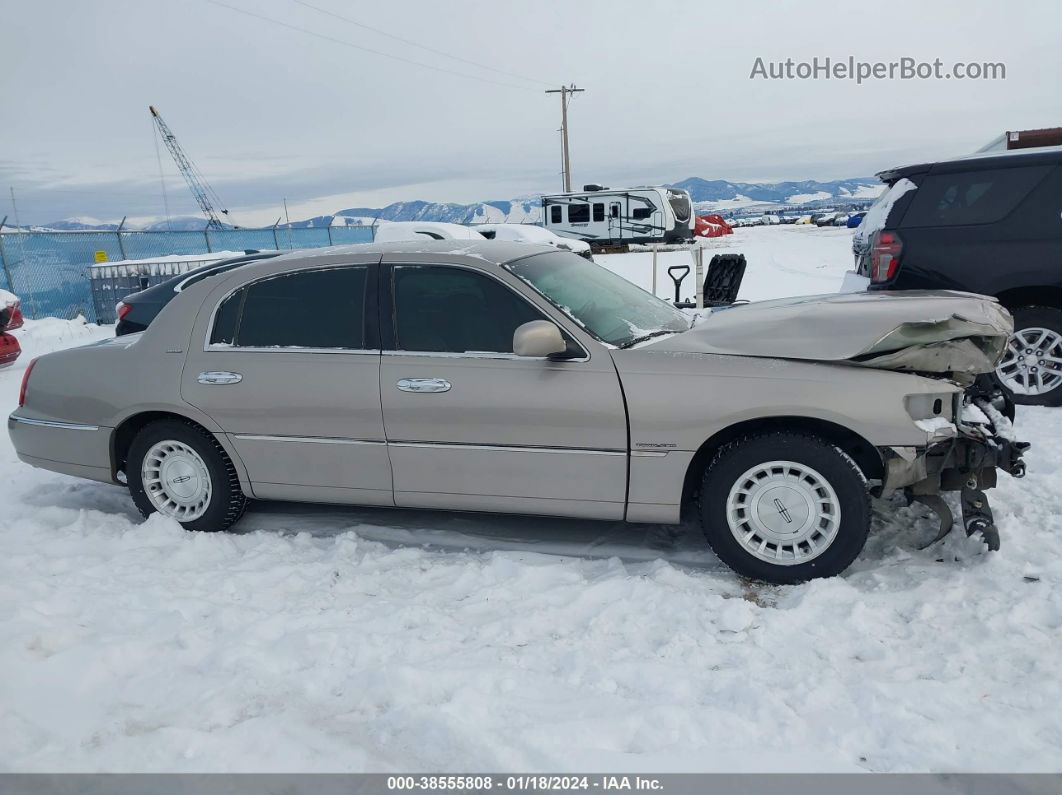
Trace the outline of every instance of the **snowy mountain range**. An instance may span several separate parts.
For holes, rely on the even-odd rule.
[[[818,201],[844,201],[854,199],[873,199],[881,192],[882,184],[875,178],[867,177],[821,182],[813,180],[764,183],[733,182],[722,180],[707,180],[697,177],[692,177],[673,184],[690,192],[692,200],[696,203],[747,201],[800,205]]]
[[[732,182],[691,177],[671,184],[689,191],[699,211],[724,211],[761,206],[800,206],[874,199],[883,187],[876,178],[866,177],[821,182],[813,180],[766,183]],[[331,216],[319,216],[292,222],[292,227],[317,227],[333,225],[369,225],[376,219],[383,221],[441,221],[465,224],[493,222],[526,223],[539,221],[541,214],[540,194],[511,199],[464,204],[417,201],[396,202],[381,208],[362,207],[342,209]],[[190,231],[204,229],[205,219],[195,216],[183,216],[138,227],[128,222],[123,229],[166,230]],[[80,217],[61,220],[33,229],[115,231],[118,225],[92,218]]]

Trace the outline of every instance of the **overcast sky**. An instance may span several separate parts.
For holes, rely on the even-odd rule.
[[[241,225],[272,224],[287,197],[292,219],[402,200],[469,201],[506,198],[560,188],[559,98],[542,92],[551,85],[574,82],[588,90],[570,103],[573,183],[669,183],[689,176],[750,181],[858,177],[904,162],[970,152],[1005,130],[1061,125],[1062,3],[1050,2],[746,2],[589,0],[562,2],[305,0],[333,17],[296,0],[216,0],[276,21],[262,20],[206,0],[0,0],[0,216],[12,211],[8,186],[14,186],[22,223],[42,223],[77,214],[105,219],[163,217],[163,202],[149,103],[156,106]],[[1005,62],[1007,78],[999,81],[766,81],[749,77],[756,58],[808,60],[814,57],[886,62],[906,55],[921,60]],[[166,150],[162,151],[171,214],[197,214]]]

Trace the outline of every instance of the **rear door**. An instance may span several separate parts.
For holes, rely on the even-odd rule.
[[[395,255],[382,283],[387,309],[382,312],[384,352],[381,368],[381,393],[397,506],[407,506],[620,519],[624,517],[627,479],[627,422],[618,376],[606,350],[584,345],[586,355],[566,361],[519,357],[512,352],[512,335],[517,326],[532,320],[558,320],[519,292],[502,275],[469,265],[434,263],[413,255]]]
[[[197,322],[181,381],[183,398],[209,415],[226,432],[245,465],[256,497],[365,504],[393,505],[391,479],[379,397],[380,349],[377,330],[377,255],[361,255],[327,267],[284,271],[282,264],[272,268],[275,272],[231,284],[210,294],[214,305],[205,322]]]

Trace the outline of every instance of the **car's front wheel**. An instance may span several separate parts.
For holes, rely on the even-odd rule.
[[[777,584],[788,584],[840,574],[853,562],[865,545],[870,523],[870,504],[865,479],[855,463],[828,441],[814,436],[787,432],[777,432],[743,437],[721,448],[703,475],[700,500],[701,523],[708,542],[720,559],[741,575]]]
[[[247,502],[233,464],[215,437],[196,425],[178,420],[160,420],[146,425],[135,437],[129,451],[126,472],[130,492],[136,506],[145,517],[156,512],[175,519],[186,529],[196,531],[219,531],[227,529],[242,516]]]
[[[997,380],[1010,394],[1016,403],[1028,405],[1062,406],[1062,311],[1056,308],[1031,306],[1012,310],[1015,330],[1008,343],[1007,349],[995,372]]]

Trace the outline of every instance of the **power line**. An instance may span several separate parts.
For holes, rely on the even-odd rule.
[[[398,36],[326,9],[317,6],[303,0],[292,0],[294,3],[358,27],[434,54],[502,75],[545,85],[553,85],[553,83],[496,68],[488,65],[439,50]]]
[[[350,48],[380,56],[408,64],[467,79],[528,91],[535,90],[525,86],[460,72],[409,59],[383,51],[375,50],[305,28],[230,5],[219,0],[205,0],[209,3],[218,6],[292,30]]]

